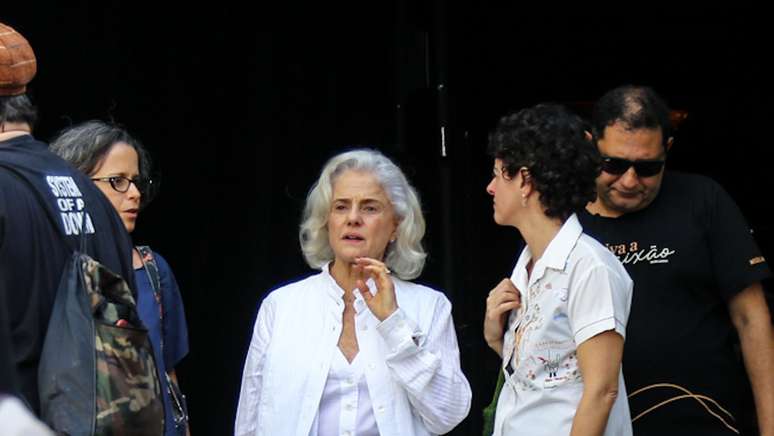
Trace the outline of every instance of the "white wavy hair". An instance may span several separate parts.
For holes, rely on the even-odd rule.
[[[389,199],[398,218],[399,222],[396,232],[395,242],[389,243],[386,249],[384,262],[397,277],[408,280],[418,277],[422,271],[425,263],[426,255],[421,243],[425,230],[425,223],[418,195],[398,166],[378,151],[369,149],[357,149],[336,155],[325,164],[319,178],[307,195],[299,236],[302,251],[306,261],[313,268],[319,269],[334,259],[334,253],[330,245],[327,225],[332,199],[333,184],[338,176],[348,170],[360,171],[372,174],[380,184]]]

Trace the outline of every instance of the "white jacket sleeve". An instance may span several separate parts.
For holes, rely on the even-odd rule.
[[[7,436],[55,436],[55,433],[48,428],[45,424],[37,419],[34,415],[18,398],[0,394],[0,434]]]
[[[405,390],[412,406],[430,432],[440,434],[449,432],[467,416],[471,403],[471,388],[460,367],[459,351],[451,311],[451,304],[444,296],[436,300],[432,321],[429,325],[427,333],[420,331],[413,320],[407,318],[406,313],[400,308],[377,326],[377,330],[382,336],[389,348],[389,353],[386,357],[386,363],[392,376]]]
[[[245,362],[235,424],[234,436],[252,436],[257,434],[258,416],[263,379],[263,368],[267,350],[271,336],[271,331],[274,318],[275,306],[270,294],[264,301],[260,307],[254,327],[253,334]]]

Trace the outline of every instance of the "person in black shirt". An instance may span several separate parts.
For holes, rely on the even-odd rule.
[[[603,159],[603,170],[597,180],[597,198],[579,218],[585,230],[604,244],[619,257],[634,281],[634,292],[624,351],[623,368],[635,434],[665,436],[747,434],[739,418],[745,401],[749,396],[748,378],[752,388],[761,436],[774,434],[774,339],[769,311],[760,282],[771,274],[767,264],[754,241],[745,219],[729,195],[716,183],[706,177],[663,170],[672,141],[668,107],[651,88],[626,86],[612,90],[600,99],[593,111],[593,136]],[[736,351],[741,346],[743,362]]]
[[[126,280],[131,289],[135,289],[131,257],[132,244],[120,219],[106,198],[90,180],[63,160],[49,151],[47,145],[34,139],[31,134],[37,113],[26,93],[26,86],[35,74],[35,57],[26,40],[13,29],[0,23],[0,49],[6,57],[0,57],[0,223],[0,305],[4,310],[0,332],[5,331],[5,340],[0,346],[11,349],[0,353],[0,369],[2,373],[1,393],[20,398],[37,414],[39,410],[37,372],[40,356],[59,282],[65,264],[84,233],[87,253]],[[0,422],[0,434],[6,434],[5,423]]]
[[[0,358],[0,394],[5,393],[13,393],[18,391],[15,372],[9,359]],[[0,356],[8,356],[12,355],[12,350],[10,328],[10,323],[6,314],[6,309],[4,305],[0,305]],[[4,219],[0,215],[0,237],[2,239],[4,224]],[[2,246],[2,240],[0,239],[0,246]]]

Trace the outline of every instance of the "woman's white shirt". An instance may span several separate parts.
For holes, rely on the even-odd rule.
[[[470,386],[460,368],[457,340],[451,315],[451,304],[442,293],[421,285],[393,278],[399,309],[381,323],[372,315],[359,295],[355,302],[355,308],[359,315],[356,319],[356,332],[364,375],[375,420],[382,436],[420,436],[447,433],[468,415],[471,398]],[[343,292],[330,275],[326,265],[321,273],[270,292],[260,307],[245,364],[235,426],[235,435],[286,435],[309,436],[319,416],[320,403],[330,372],[342,327]]]
[[[342,435],[347,436],[379,436],[378,430],[365,377],[365,367],[359,353],[352,362],[348,362],[341,351],[337,350],[333,355],[331,367],[323,392],[317,417],[312,426],[310,436]],[[360,317],[365,315],[362,310],[356,315]]]
[[[521,309],[511,312],[503,344],[503,369],[507,377],[497,404],[494,436],[521,434],[533,436],[556,436],[569,435],[574,417],[583,392],[583,379],[579,369],[576,354],[577,347],[586,340],[605,331],[614,331],[624,337],[631,304],[633,282],[617,258],[601,244],[584,233],[574,213],[562,226],[528,276],[527,266],[532,257],[528,246],[522,252],[510,279],[521,293]],[[628,436],[632,434],[631,420],[623,377],[619,369],[619,392],[608,419],[605,436]]]

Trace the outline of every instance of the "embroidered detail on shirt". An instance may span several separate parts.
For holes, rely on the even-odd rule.
[[[526,313],[523,322],[514,334],[513,354],[511,358],[511,362],[514,368],[521,368],[524,357],[522,353],[525,344],[529,343],[531,334],[542,327],[544,321],[539,304],[532,304],[525,309]],[[529,386],[523,383],[522,384],[523,389],[537,390],[537,386]]]
[[[539,283],[534,284],[528,288],[528,295],[529,301],[534,301],[538,299],[538,298],[542,293],[544,289]]]
[[[766,261],[764,257],[762,256],[756,256],[758,257],[751,258],[749,261],[750,265],[753,266],[758,264],[763,263]]]
[[[563,302],[567,302],[568,298],[569,292],[567,288],[562,288],[554,290],[554,297],[558,299],[559,301]],[[546,288],[550,289],[547,285]]]
[[[541,356],[536,356],[542,365],[545,372],[545,376],[543,382],[545,389],[553,389],[570,382],[580,380],[580,374],[577,368],[576,352],[574,351],[563,356],[563,353],[555,350],[548,350],[548,354]]]
[[[547,358],[542,357],[538,355],[538,359],[543,363],[544,368],[548,375],[546,380],[557,377],[557,372],[560,366],[559,359],[556,355],[552,358],[550,351]]]

